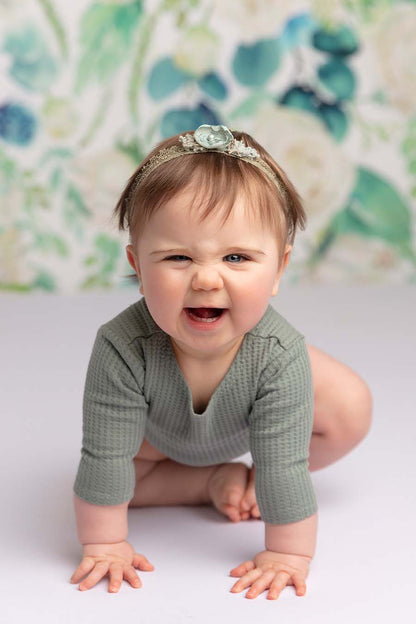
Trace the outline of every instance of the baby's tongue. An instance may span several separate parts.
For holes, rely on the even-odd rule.
[[[195,315],[201,318],[211,318],[216,317],[220,313],[220,309],[210,308],[191,308],[191,312]]]

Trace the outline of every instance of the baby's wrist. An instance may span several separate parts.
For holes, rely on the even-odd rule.
[[[102,506],[91,504],[81,499],[74,495],[74,504],[77,528],[78,539],[81,545],[88,544],[119,543],[125,541],[128,535],[128,530],[127,513],[128,503],[111,506]]]
[[[127,540],[121,540],[117,542],[109,541],[108,541],[104,539],[98,542],[92,541],[94,542],[85,542],[80,545],[84,548],[86,548],[89,546],[116,546],[120,544],[125,544]]]

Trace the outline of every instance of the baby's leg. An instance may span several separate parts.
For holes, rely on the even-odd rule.
[[[144,440],[139,452],[135,458],[136,484],[134,495],[128,506],[133,507],[175,505],[197,505],[213,503],[217,509],[234,521],[241,520],[240,515],[237,510],[239,503],[246,489],[248,469],[245,464],[237,462],[199,467],[190,466],[178,463],[166,457]]]
[[[318,470],[338,460],[352,450],[366,435],[370,429],[372,416],[372,399],[370,391],[363,379],[350,368],[315,347],[307,345],[311,363],[314,387],[314,414],[313,431],[310,446],[309,467],[310,471]]]

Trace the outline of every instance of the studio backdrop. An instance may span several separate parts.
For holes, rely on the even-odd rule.
[[[383,0],[111,0],[0,0],[0,288],[7,291],[72,293],[88,290],[133,287],[123,276],[131,272],[123,251],[129,237],[119,233],[110,215],[124,184],[148,150],[163,138],[197,128],[201,123],[220,124],[251,133],[276,159],[299,189],[308,217],[308,228],[298,236],[287,277],[296,283],[414,283],[416,279],[415,227],[416,167],[416,1]]]

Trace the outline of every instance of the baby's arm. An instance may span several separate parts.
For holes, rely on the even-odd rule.
[[[317,504],[308,467],[309,447],[313,422],[313,388],[310,364],[304,338],[296,340],[272,361],[264,371],[257,393],[255,403],[249,417],[250,431],[250,448],[255,466],[255,489],[261,516],[266,525],[266,549],[230,572],[232,576],[241,576],[231,591],[240,591],[252,584],[248,597],[254,597],[270,586],[269,598],[276,598],[287,584],[295,584],[298,595],[306,593],[306,579],[315,550],[317,527]]]
[[[74,504],[79,541],[83,546],[82,562],[70,580],[75,583],[87,575],[80,585],[80,589],[90,589],[108,573],[110,577],[110,591],[118,591],[124,578],[137,588],[141,585],[134,567],[149,570],[154,568],[144,556],[134,552],[133,547],[126,541],[128,532],[127,521],[128,501],[132,498],[135,485],[134,457],[140,447],[144,434],[147,406],[142,390],[143,364],[137,354],[132,354],[116,334],[104,328],[98,331],[89,364],[84,392],[82,453],[74,488]]]

